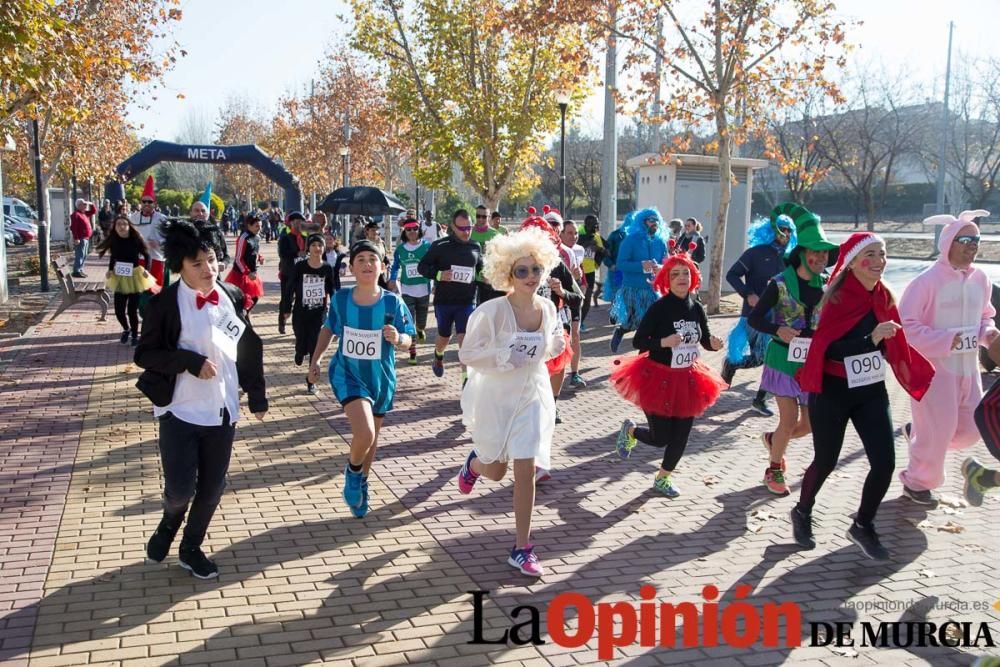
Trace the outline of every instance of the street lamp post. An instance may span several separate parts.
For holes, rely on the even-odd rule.
[[[343,187],[348,187],[350,182],[350,177],[349,173],[350,167],[350,148],[347,146],[343,146],[340,150],[340,154],[342,158],[343,180]]]
[[[570,98],[569,90],[561,89],[557,91],[557,102],[559,106],[561,116],[560,139],[560,211],[562,215],[568,217],[570,212],[566,209],[566,114]]]

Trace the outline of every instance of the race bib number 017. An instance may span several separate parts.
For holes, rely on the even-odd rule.
[[[467,284],[472,282],[474,275],[474,267],[458,266],[451,266],[451,273],[452,281],[456,282],[465,283]]]
[[[959,339],[959,345],[951,350],[951,354],[965,354],[977,352],[979,346],[978,335],[978,328],[973,327],[971,328],[961,328],[949,330],[954,334],[958,335]]]
[[[805,363],[811,343],[811,338],[794,337],[789,344],[789,350],[787,358],[788,362]]]
[[[363,330],[345,326],[342,339],[341,346],[345,357],[373,362],[381,357],[381,343],[383,334],[381,330]]]
[[[302,291],[303,295],[303,303],[308,307],[314,307],[322,305],[325,299],[325,282],[323,276],[308,275],[304,275]]]
[[[127,277],[131,277],[133,274],[133,264],[129,262],[116,262],[114,266],[114,272],[116,276]]]
[[[699,356],[699,348],[695,345],[680,345],[672,349],[671,367],[675,369],[682,369],[691,367],[694,362]]]
[[[884,381],[886,376],[886,362],[880,351],[845,357],[844,362],[849,388],[853,388],[875,384]]]

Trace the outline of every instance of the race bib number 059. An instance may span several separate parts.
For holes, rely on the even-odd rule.
[[[880,351],[845,357],[844,362],[849,388],[853,388],[875,384],[884,381],[886,376],[886,362]]]
[[[381,358],[381,343],[383,334],[381,330],[363,330],[345,326],[341,346],[345,357],[361,360],[372,361]]]
[[[682,345],[672,348],[671,368],[678,369],[689,368],[699,356],[699,348],[695,345]]]
[[[127,277],[131,277],[133,274],[133,264],[129,262],[116,262],[114,266],[114,272],[116,276]]]
[[[465,283],[467,284],[472,282],[474,275],[474,267],[456,266],[451,266],[451,273],[452,281],[456,282]]]
[[[978,335],[978,328],[973,327],[971,328],[964,328],[952,329],[951,332],[959,336],[959,345],[951,350],[951,354],[965,354],[977,352],[979,346]]]
[[[794,337],[789,344],[789,350],[787,358],[788,362],[805,363],[811,343],[811,338]]]

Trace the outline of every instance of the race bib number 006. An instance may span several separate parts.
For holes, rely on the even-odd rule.
[[[363,330],[345,326],[341,346],[345,357],[373,362],[381,357],[382,330]]]
[[[805,363],[811,343],[811,338],[794,337],[789,344],[789,350],[787,358],[788,362]]]
[[[114,266],[114,272],[116,276],[127,277],[131,277],[133,274],[133,264],[128,262],[116,262]]]
[[[952,354],[965,354],[977,352],[979,346],[978,335],[978,328],[964,328],[952,329],[951,332],[959,336],[959,345],[951,350]]]
[[[456,282],[465,283],[467,284],[472,282],[474,275],[474,267],[456,266],[452,266],[450,270],[451,270],[452,281]]]
[[[671,368],[678,369],[689,368],[699,358],[699,348],[695,345],[682,345],[672,348]]]
[[[407,279],[418,279],[422,277],[418,270],[418,264],[414,263],[410,264],[405,264],[405,275]]]
[[[853,388],[875,384],[884,381],[886,376],[886,362],[880,351],[845,357],[844,362],[849,388]]]
[[[323,276],[305,275],[303,278],[303,285],[302,289],[304,305],[311,307],[322,305],[325,299],[325,282]]]

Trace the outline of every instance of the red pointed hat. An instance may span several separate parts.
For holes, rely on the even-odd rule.
[[[841,244],[838,258],[830,276],[830,282],[832,282],[839,272],[846,268],[863,249],[868,246],[880,242],[884,244],[884,240],[879,235],[869,232],[857,232],[850,235],[846,241]]]
[[[145,183],[141,198],[151,198],[156,202],[156,196],[154,188],[154,180],[152,175],[149,175],[146,180]]]

